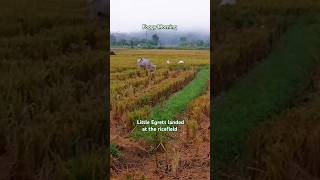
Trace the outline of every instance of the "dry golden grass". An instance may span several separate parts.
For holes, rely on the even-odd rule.
[[[111,121],[119,121],[132,127],[132,123],[135,118],[147,116],[144,109],[148,106],[149,108],[158,103],[162,102],[172,94],[183,88],[187,83],[193,79],[195,73],[200,66],[209,64],[209,50],[159,50],[115,49],[114,51],[116,55],[112,55],[110,61],[111,80],[110,85],[111,90],[110,94],[111,104]],[[149,73],[143,70],[137,68],[137,59],[140,57],[150,59],[152,63],[157,64],[157,70],[153,73]],[[178,65],[177,62],[182,59],[185,63]],[[167,64],[166,60],[170,60],[171,64]]]
[[[259,128],[250,136],[249,145],[249,158],[250,166],[249,171],[254,179],[290,180],[291,179],[306,179],[311,180],[320,178],[320,160],[319,156],[320,148],[320,124],[319,120],[320,116],[320,100],[319,98],[311,103],[305,104],[282,113],[281,114]]]
[[[176,64],[179,60],[183,60],[187,66],[194,65],[208,65],[210,61],[210,55],[209,50],[142,50],[136,49],[132,50],[128,49],[117,49],[113,51],[117,54],[116,55],[112,55],[110,61],[110,71],[113,72],[125,69],[136,68],[137,60],[140,57],[146,58],[151,60],[158,68],[162,67],[167,68],[168,66],[165,61],[170,60],[171,64]]]
[[[12,162],[0,162],[14,164],[9,169],[12,179],[76,179],[80,177],[87,179],[102,179],[106,176],[105,171],[100,169],[107,163],[106,157],[108,153],[104,144],[105,125],[103,96],[105,92],[104,85],[105,60],[106,54],[106,29],[97,29],[88,18],[85,0],[54,0],[50,1],[28,0],[13,0],[0,2],[0,123],[0,145],[4,144],[4,149],[14,156]]]
[[[112,55],[110,64],[111,90],[111,109],[110,116],[112,133],[110,137],[117,136],[127,137],[132,132],[136,125],[134,120],[141,119],[145,119],[150,118],[151,111],[154,105],[158,105],[163,106],[166,99],[167,99],[187,85],[195,77],[195,73],[199,70],[201,66],[208,66],[210,61],[208,50],[144,50],[116,49],[114,51],[116,55]],[[144,160],[145,165],[137,164],[138,168],[133,171],[139,172],[140,168],[152,164],[152,169],[156,169],[160,172],[164,167],[166,172],[171,171],[165,177],[170,179],[179,175],[180,163],[180,155],[179,151],[171,151],[169,146],[161,144],[166,151],[165,164],[160,164],[156,160],[156,166],[153,162],[153,158],[149,158]],[[148,73],[145,71],[137,68],[137,59],[140,57],[147,58],[153,63],[157,65],[157,70],[153,73]],[[136,173],[129,173],[122,179],[142,179],[148,177],[160,177],[152,172],[143,172],[136,177]],[[124,151],[123,157],[131,156],[130,158],[138,156],[134,153],[128,154]],[[179,60],[184,60],[185,64],[177,64]],[[139,143],[139,140],[131,140],[135,143]],[[171,65],[165,62],[170,59]],[[158,151],[156,155],[161,159],[162,155],[158,155]],[[122,177],[121,173],[116,177]],[[148,145],[147,149],[151,149]]]

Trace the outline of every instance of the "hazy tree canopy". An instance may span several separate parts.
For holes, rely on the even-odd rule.
[[[196,49],[201,48],[208,49],[210,44],[210,37],[208,33],[198,32],[178,32],[180,33],[174,32],[158,32],[151,34],[147,37],[145,33],[141,32],[119,33],[115,32],[111,33],[110,40],[112,47],[116,47],[123,48],[121,47],[130,48],[189,48],[187,49],[194,48]]]
[[[187,41],[187,37],[181,37],[180,40],[181,43],[186,43]]]
[[[188,46],[188,44],[187,37],[181,37],[180,40],[180,46],[184,47]]]
[[[152,41],[154,45],[158,45],[159,43],[159,36],[157,34],[153,34],[155,35],[152,35]]]
[[[116,36],[112,35],[110,37],[110,44],[112,45],[116,45],[117,40]]]

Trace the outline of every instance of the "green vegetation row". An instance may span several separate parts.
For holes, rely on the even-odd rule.
[[[277,40],[295,20],[299,16],[320,10],[318,2],[312,1],[304,1],[300,0],[292,1],[282,1],[280,2],[272,0],[266,1],[258,0],[256,1],[248,0],[239,1],[236,6],[224,7],[218,7],[214,8],[212,14],[217,17],[214,18],[212,24],[213,29],[212,40],[213,49],[212,56],[213,57],[212,68],[214,73],[213,80],[215,87],[214,91],[215,95],[227,90],[232,86],[234,82],[246,74],[250,69],[254,67],[256,63],[267,56],[276,43]]]
[[[213,110],[214,129],[211,135],[211,145],[215,155],[214,158],[216,163],[215,167],[223,167],[224,163],[229,163],[244,158],[244,147],[248,133],[260,123],[276,113],[288,107],[299,93],[304,90],[310,79],[312,73],[314,62],[313,54],[320,43],[319,34],[319,24],[313,17],[306,17],[298,20],[294,26],[290,27],[288,31],[280,40],[275,49],[244,78],[235,84],[233,88],[215,99]]]
[[[175,120],[177,115],[183,113],[186,109],[189,103],[196,98],[202,94],[206,89],[208,82],[210,78],[210,72],[209,68],[204,68],[199,71],[194,79],[186,86],[180,91],[175,94],[162,104],[158,104],[152,109],[148,118],[150,120]],[[141,132],[138,125],[135,129],[137,130],[133,133],[133,137],[137,138],[141,138],[149,142],[154,143],[158,143],[164,140],[166,133],[154,132]]]
[[[112,110],[115,110],[115,112],[122,114],[123,112],[130,111],[142,106],[147,105],[151,105],[151,106],[158,102],[161,98],[165,98],[169,97],[172,93],[176,92],[181,89],[189,82],[194,78],[194,74],[195,74],[194,70],[189,70],[180,73],[180,76],[176,77],[171,77],[164,80],[159,83],[149,87],[140,92],[135,93],[137,94],[132,93],[131,96],[124,97],[115,104],[112,104]]]

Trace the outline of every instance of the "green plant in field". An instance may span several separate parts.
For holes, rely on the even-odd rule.
[[[60,165],[59,171],[57,173],[59,179],[72,180],[90,180],[103,179],[107,178],[107,174],[105,168],[106,166],[107,168],[106,161],[107,163],[106,158],[108,154],[104,152],[100,152],[98,153],[90,154],[80,157],[72,159]]]
[[[275,46],[276,42],[287,29],[301,15],[309,15],[319,10],[319,2],[298,0],[296,1],[285,0],[280,3],[273,0],[266,1],[260,0],[244,0],[237,3],[237,6],[216,8],[212,8],[213,12],[216,16],[213,20],[213,34],[215,34],[212,39],[213,53],[212,69],[215,74],[212,79],[215,83],[214,94],[217,95],[231,88],[235,82],[243,76],[261,60],[265,58]]]
[[[117,149],[115,145],[111,144],[110,145],[110,154],[115,158],[119,158],[121,156],[121,152]]]
[[[213,109],[214,129],[212,132],[212,140],[211,144],[216,156],[216,163],[222,163],[216,167],[223,167],[224,163],[233,161],[243,158],[244,144],[249,132],[260,123],[276,113],[288,107],[299,93],[303,91],[307,85],[313,70],[314,62],[312,55],[316,50],[320,42],[318,31],[319,27],[319,21],[315,24],[307,24],[304,18],[300,18],[286,33],[281,39],[278,45],[279,49],[274,49],[265,60],[256,66],[253,70],[249,72],[247,76],[236,83],[232,89],[216,98]]]
[[[173,120],[179,114],[180,114],[186,110],[188,104],[194,99],[203,93],[207,86],[207,82],[209,81],[210,75],[209,77],[210,72],[208,68],[204,68],[199,71],[196,76],[194,80],[192,81],[180,91],[175,94],[168,99],[163,105],[158,105],[153,108],[152,109],[150,114],[149,119],[158,120]],[[132,135],[134,138],[143,139],[149,142],[154,143],[163,143],[166,133],[162,132],[144,132],[140,131],[138,126]]]
[[[113,105],[116,112],[120,114],[126,111],[131,111],[134,109],[136,109],[145,105],[152,105],[156,104],[161,97],[167,97],[171,94],[178,91],[179,89],[183,88],[183,86],[193,79],[194,75],[194,71],[190,70],[191,71],[184,71],[179,74],[180,76],[172,78],[166,79],[166,80],[162,78],[160,79],[164,80],[159,83],[149,87],[140,92],[137,92],[134,96],[126,97],[123,98],[117,102]]]

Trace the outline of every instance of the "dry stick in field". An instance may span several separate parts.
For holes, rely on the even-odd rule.
[[[157,153],[155,154],[156,162],[155,160],[157,171],[159,167],[158,162],[158,154]]]
[[[176,152],[176,148],[174,148],[173,153],[172,168],[172,170],[174,174],[177,178],[178,174],[178,172],[180,161],[180,154],[179,154],[177,150]]]

